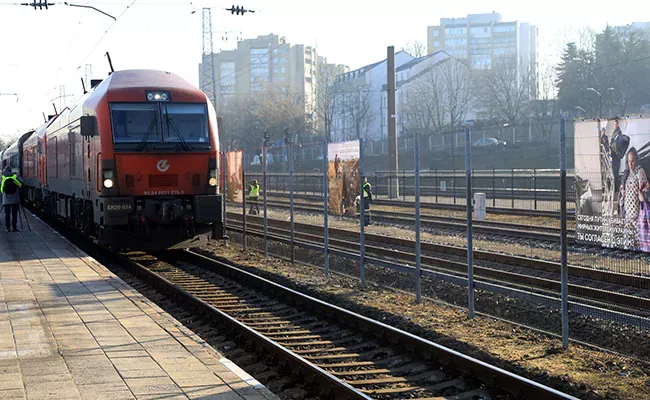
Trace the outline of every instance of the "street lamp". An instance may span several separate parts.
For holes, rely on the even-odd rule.
[[[602,105],[603,103],[602,94],[595,89],[590,87],[590,88],[585,89],[588,91],[592,91],[598,95],[599,97],[599,113],[598,118],[602,117]]]
[[[580,106],[575,106],[575,110],[576,108],[577,110],[583,112],[581,113],[586,113],[586,110]]]
[[[584,89],[588,91],[592,91],[595,93],[599,96],[599,116],[597,117],[602,117],[603,95],[593,87],[588,88]],[[616,89],[612,87],[610,87],[606,89],[608,90],[606,91],[613,91]]]

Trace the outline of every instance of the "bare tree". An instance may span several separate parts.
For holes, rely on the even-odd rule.
[[[554,37],[553,49],[556,56],[561,56],[563,53],[568,43],[575,43],[578,49],[586,51],[593,51],[596,46],[596,38],[595,31],[592,27],[584,26],[582,27],[565,27],[557,31]]]
[[[514,142],[515,136],[515,124],[525,113],[534,94],[532,84],[534,80],[532,67],[527,63],[518,61],[515,56],[501,56],[493,59],[491,70],[480,71],[476,78],[476,93],[477,99],[483,108],[491,114],[502,120],[506,121],[512,128]]]
[[[316,98],[315,100],[316,112],[319,122],[318,131],[326,137],[328,142],[331,142],[331,128],[334,115],[333,92],[333,86],[337,73],[336,68],[334,65],[322,63],[318,68],[316,82]]]
[[[257,129],[261,132],[265,130],[269,131],[272,137],[282,137],[285,127],[293,134],[298,133],[304,133],[307,128],[305,119],[306,115],[305,101],[303,94],[292,92],[289,86],[277,87],[273,90],[254,96],[255,106],[251,112],[252,116],[256,122]]]
[[[253,113],[257,105],[253,98],[249,95],[242,96],[232,96],[222,99],[220,109],[223,119],[223,125],[220,134],[220,143],[224,150],[228,151],[248,147],[251,143],[251,136],[245,133],[255,130],[255,122],[253,119]]]
[[[424,71],[420,76],[414,78],[411,84],[403,88],[402,96],[406,98],[401,113],[406,128],[411,131],[416,130],[422,134],[431,134],[436,133],[441,134],[445,126],[453,128],[459,126],[464,121],[470,106],[470,87],[471,83],[469,67],[459,60],[448,58]]]
[[[447,59],[439,66],[444,86],[445,102],[449,117],[449,124],[451,128],[459,127],[464,121],[471,104],[471,72],[469,67],[464,61],[456,59]]]
[[[552,132],[552,125],[547,122],[554,119],[558,116],[559,110],[558,104],[556,98],[556,89],[555,85],[556,79],[556,71],[554,66],[550,65],[540,65],[537,83],[537,97],[532,106],[531,111],[543,137],[548,139]]]
[[[271,138],[280,139],[284,136],[285,127],[293,134],[304,133],[306,128],[306,111],[303,96],[292,92],[288,86],[279,86],[267,91],[248,95],[230,97],[221,101],[224,121],[221,136],[221,142],[225,149],[232,150],[238,148],[258,148],[261,144],[264,131],[269,131]]]
[[[342,117],[344,122],[344,139],[351,139],[368,138],[369,134],[369,128],[374,114],[371,108],[371,103],[370,98],[371,92],[363,86],[358,86],[357,88],[351,89],[338,94],[339,98],[337,102],[338,112]]]
[[[426,46],[422,42],[416,40],[414,41],[408,40],[404,46],[402,46],[402,50],[405,51],[411,55],[416,58],[422,57],[422,56],[426,55]]]
[[[447,112],[445,98],[445,92],[444,81],[438,68],[432,67],[421,76],[409,85],[404,87],[402,94],[404,100],[400,115],[407,132],[417,131],[421,134],[431,134],[441,132],[446,121]]]

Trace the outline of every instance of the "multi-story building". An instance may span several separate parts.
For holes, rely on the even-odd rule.
[[[443,50],[453,57],[467,60],[473,69],[490,69],[496,58],[503,56],[515,57],[517,61],[523,65],[535,68],[537,60],[537,28],[533,25],[516,21],[508,22],[503,22],[499,13],[494,12],[490,14],[471,14],[463,18],[441,18],[439,26],[428,26],[427,31],[427,53],[431,54]]]
[[[305,117],[308,125],[313,126],[317,124],[315,113],[315,78],[317,74],[317,55],[315,47],[300,44],[291,46],[284,38],[274,34],[239,41],[235,50],[224,51],[214,54],[215,78],[217,98],[212,100],[219,114],[220,105],[227,101],[231,96],[256,95],[282,90],[294,96],[294,101],[303,104],[305,108]],[[200,87],[207,93],[212,93],[211,83],[204,79],[203,69],[204,65],[209,68],[211,61],[211,55],[203,55],[203,63],[199,65]]]
[[[380,61],[337,76],[330,92],[333,115],[331,130],[332,141],[352,140],[361,137],[372,140],[378,140],[386,137],[382,130],[382,100],[382,91],[387,82],[387,59]],[[415,58],[404,51],[395,52],[395,67],[397,68]]]

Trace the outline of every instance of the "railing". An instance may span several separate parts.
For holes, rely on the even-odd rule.
[[[473,192],[485,193],[488,205],[541,210],[559,209],[560,191],[560,175],[558,169],[493,169],[491,170],[474,170],[472,176]],[[423,171],[420,175],[420,194],[425,202],[464,202],[466,177],[464,170],[438,170],[434,171]],[[415,194],[414,171],[400,171],[393,176],[388,172],[379,171],[367,175],[375,196],[379,198],[388,197],[391,176],[396,182],[399,189],[399,198],[411,201]],[[294,194],[319,195],[323,193],[323,184],[322,173],[294,173]],[[289,173],[267,173],[267,184],[269,192],[281,192],[289,189]],[[247,179],[262,182],[262,174],[247,172]],[[567,187],[573,188],[573,176],[571,172],[567,176]],[[574,192],[570,190],[567,194],[567,201],[575,202]],[[525,201],[525,206],[520,202]]]

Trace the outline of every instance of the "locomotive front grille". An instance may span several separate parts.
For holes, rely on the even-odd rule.
[[[194,174],[192,178],[192,185],[195,186],[199,186],[200,184],[200,174]]]
[[[149,176],[149,187],[167,187],[178,186],[178,175],[172,174],[154,174]]]
[[[126,185],[128,187],[134,187],[134,176],[131,174],[127,174],[125,175]]]

